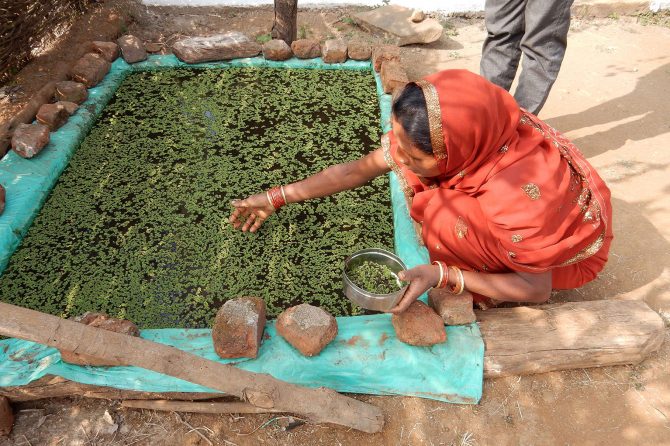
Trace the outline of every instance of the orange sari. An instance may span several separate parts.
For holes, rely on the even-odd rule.
[[[397,174],[408,201],[411,216],[418,224],[420,234],[432,260],[442,260],[465,270],[491,273],[552,271],[552,286],[556,289],[576,288],[594,279],[606,263],[612,238],[610,191],[604,182],[575,146],[554,129],[519,107],[507,91],[466,70],[445,70],[416,83],[422,88],[427,104],[433,151],[442,175],[422,180],[398,162],[396,141],[391,131],[382,137],[382,143],[387,163]],[[475,296],[477,301],[487,300],[482,296]]]

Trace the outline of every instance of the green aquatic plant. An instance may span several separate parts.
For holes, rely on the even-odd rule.
[[[378,294],[389,294],[398,291],[403,286],[396,275],[391,268],[385,265],[370,261],[365,261],[348,271],[347,274],[354,284],[360,288],[371,293]]]
[[[351,161],[379,146],[379,111],[373,75],[366,71],[233,68],[220,70],[177,69],[129,74],[72,158],[0,280],[2,300],[65,317],[96,310],[135,321],[142,328],[207,327],[224,301],[239,295],[256,295],[265,299],[270,317],[287,307],[305,301],[341,316],[360,312],[343,296],[341,277],[342,260],[361,247],[374,246],[392,249],[392,217],[387,177],[381,177],[356,190],[281,208],[255,235],[234,230],[227,221],[231,211],[230,200],[300,179],[333,163]]]

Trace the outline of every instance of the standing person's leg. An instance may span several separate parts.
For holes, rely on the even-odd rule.
[[[514,95],[519,105],[534,114],[538,114],[544,104],[557,77],[565,52],[570,21],[570,10],[573,0],[528,0],[526,5],[525,20],[525,31],[521,44],[521,49],[524,55],[519,83]]]
[[[520,45],[524,32],[524,10],[527,0],[486,0],[485,7],[485,22],[487,30],[487,36],[482,49],[482,57],[480,65],[480,74],[487,79],[505,89],[509,90],[514,79],[521,55]]]

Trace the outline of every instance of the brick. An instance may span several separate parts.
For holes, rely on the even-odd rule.
[[[392,315],[392,324],[395,330],[397,338],[401,341],[408,344],[416,346],[428,346],[446,342],[447,338],[443,322],[440,316],[423,302],[419,301],[415,301],[402,313]]]
[[[116,40],[120,48],[122,56],[125,61],[130,64],[146,60],[148,56],[143,44],[141,40],[135,36],[131,35],[125,35]]]
[[[71,74],[72,79],[83,84],[89,88],[93,87],[102,81],[102,80],[109,71],[112,65],[100,55],[96,53],[87,53],[77,61],[72,69]]]
[[[105,41],[93,41],[91,44],[91,51],[99,54],[106,60],[110,63],[114,61],[119,57],[120,53],[120,48],[118,44],[113,42]]]
[[[320,308],[305,303],[289,308],[280,314],[277,320],[276,327],[278,333],[288,342],[305,356],[313,356],[317,355],[336,337],[338,330],[336,319],[326,311]]]
[[[71,114],[65,106],[60,102],[56,103],[50,104],[43,104],[39,109],[36,115],[36,120],[40,123],[47,126],[52,131],[57,129],[67,122],[67,120]]]
[[[400,63],[400,51],[398,46],[390,45],[384,45],[376,47],[372,50],[372,57],[374,70],[378,73],[381,69],[381,66],[384,61],[395,61]]]
[[[310,39],[300,39],[293,42],[292,41],[291,48],[294,54],[297,58],[304,59],[308,59],[317,58],[321,56],[321,47],[318,41]]]
[[[350,59],[362,61],[367,60],[371,58],[372,50],[371,46],[366,42],[359,40],[355,40],[348,43],[348,56]]]
[[[383,61],[380,74],[383,89],[385,93],[392,94],[396,89],[404,87],[409,81],[406,73],[403,67],[397,61]]]
[[[263,45],[262,50],[264,58],[268,60],[283,61],[289,59],[293,56],[292,50],[284,40],[279,39],[275,39],[267,42]]]
[[[71,81],[64,81],[56,83],[55,97],[56,101],[64,101],[73,102],[77,104],[83,103],[88,97],[88,92],[86,86],[82,83]]]
[[[455,295],[443,289],[431,289],[428,293],[428,303],[443,320],[444,324],[449,325],[459,325],[468,324],[476,321],[476,317],[473,308],[473,299],[471,293],[465,293],[461,295]]]
[[[42,124],[36,123],[38,124],[19,124],[13,134],[11,141],[11,147],[18,155],[24,158],[31,158],[38,154],[47,144],[49,142],[50,136],[49,128]]]
[[[327,40],[324,44],[322,48],[322,58],[324,62],[329,64],[336,63],[342,63],[346,61],[347,57],[347,45],[345,41],[340,39],[335,39],[331,40]]]
[[[241,357],[256,358],[260,348],[266,321],[266,313],[265,302],[260,297],[242,297],[233,299],[224,303],[217,313],[212,331],[214,348],[218,356],[222,358],[236,358]]]

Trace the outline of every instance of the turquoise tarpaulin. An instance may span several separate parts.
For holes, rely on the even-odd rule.
[[[214,353],[210,329],[176,329],[142,330],[142,337],[179,348],[218,362],[232,364],[244,370],[269,374],[281,380],[311,387],[327,386],[341,392],[408,395],[459,403],[478,403],[482,393],[484,345],[477,324],[446,328],[448,342],[428,347],[412,347],[397,340],[388,313],[364,316],[338,317],[338,337],[316,357],[304,357],[275,333],[274,321],[268,322],[259,355],[256,359],[223,360]],[[7,190],[6,210],[0,217],[0,272],[4,269],[70,158],[126,75],[133,71],[187,67],[222,69],[232,67],[259,67],[309,69],[348,69],[372,71],[370,62],[348,61],[341,64],[327,64],[318,59],[304,60],[292,59],[282,62],[268,61],[260,57],[191,65],[182,62],[172,55],[150,57],[145,61],[131,66],[121,59],[114,62],[111,71],[99,85],[89,90],[89,98],[63,127],[52,133],[48,146],[35,158],[26,160],[11,152],[0,161],[0,182]],[[213,390],[168,376],[136,367],[82,367],[63,363],[57,350],[27,341],[8,339],[0,342],[0,386],[21,386],[47,375],[57,375],[79,383],[150,392],[209,392]],[[394,210],[394,240],[397,253],[409,268],[429,261],[427,251],[419,245],[397,177],[391,172],[390,177],[392,203]],[[391,97],[383,93],[379,76],[375,74],[380,105],[382,131],[390,131]]]

